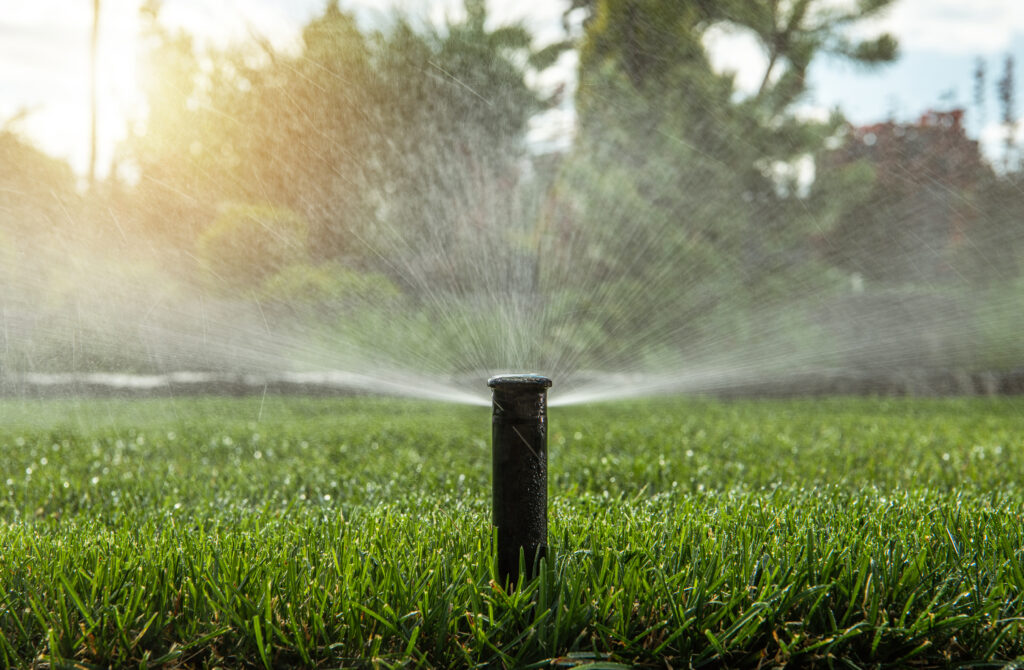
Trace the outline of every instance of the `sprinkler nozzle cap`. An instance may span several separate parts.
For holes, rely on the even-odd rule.
[[[531,390],[535,390],[539,391],[552,387],[552,381],[548,378],[541,375],[533,374],[508,374],[491,377],[486,384],[492,388]]]

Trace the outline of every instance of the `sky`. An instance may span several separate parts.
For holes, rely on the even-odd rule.
[[[885,16],[859,30],[893,32],[900,41],[902,56],[897,63],[867,72],[833,58],[818,59],[809,73],[811,91],[802,107],[808,116],[822,115],[838,106],[853,123],[866,124],[888,119],[913,120],[929,108],[957,106],[969,108],[968,127],[992,159],[998,158],[1002,132],[994,89],[1007,53],[1016,55],[1018,90],[1024,91],[1024,0],[899,0]],[[88,153],[88,48],[93,0],[13,0],[0,13],[0,129],[10,125],[50,154],[67,159],[80,174],[85,172]],[[164,0],[162,16],[166,24],[185,28],[202,41],[222,45],[258,32],[283,49],[295,44],[301,26],[322,9],[326,0]],[[124,137],[126,124],[144,120],[145,106],[138,90],[138,0],[103,0],[101,19],[99,142],[101,167],[108,164],[117,142]],[[716,68],[735,72],[741,90],[753,90],[763,72],[766,58],[753,40],[737,31],[720,30],[709,35],[708,43]],[[562,17],[564,0],[489,0],[494,22],[524,21],[541,44],[563,38]],[[341,0],[342,9],[354,11],[365,26],[382,23],[393,9],[440,23],[445,17],[458,15],[459,0]],[[572,108],[568,103],[534,123],[533,141],[554,144],[572,133]],[[983,58],[988,68],[988,98],[983,119],[973,109],[973,74],[977,58]],[[549,87],[572,80],[575,66],[572,56],[567,54],[540,84]],[[20,112],[25,112],[15,124],[7,122]]]

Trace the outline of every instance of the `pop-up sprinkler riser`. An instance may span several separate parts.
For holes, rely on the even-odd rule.
[[[540,561],[547,555],[547,425],[546,418],[547,390],[551,385],[551,380],[540,375],[518,374],[492,377],[487,383],[493,390],[492,444],[492,482],[493,523],[497,531],[498,574],[503,582],[514,584],[518,579],[521,554],[530,578],[534,577]]]

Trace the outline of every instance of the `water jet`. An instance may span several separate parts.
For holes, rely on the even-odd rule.
[[[487,382],[492,391],[492,522],[497,531],[498,574],[503,583],[514,585],[519,578],[521,557],[529,578],[535,576],[540,562],[547,554],[547,427],[546,422],[547,390],[553,382],[546,377],[533,374],[512,374],[492,377]]]

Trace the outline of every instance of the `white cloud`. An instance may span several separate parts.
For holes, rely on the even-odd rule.
[[[899,0],[878,18],[857,25],[854,31],[857,36],[872,37],[884,31],[892,33],[897,37],[903,52],[924,51],[982,56],[1006,52],[1015,37],[1024,36],[1024,0]],[[750,32],[730,25],[717,25],[707,31],[704,40],[716,72],[735,72],[737,86],[742,93],[756,92],[768,62],[763,48]],[[837,0],[836,5],[849,4]]]
[[[767,67],[768,59],[764,50],[752,32],[732,25],[721,24],[709,28],[705,33],[703,41],[711,60],[712,67],[718,72],[735,74],[736,87],[743,93],[748,94],[756,93],[760,86]]]
[[[881,18],[870,22],[864,29],[873,33],[880,29],[893,33],[899,38],[902,49],[906,51],[920,50],[962,54],[981,55],[1002,52],[1008,48],[1015,35],[1024,35],[1024,3],[1020,0],[900,0]]]
[[[832,115],[833,110],[825,106],[808,103],[805,103],[798,106],[794,111],[796,116],[801,119],[822,123],[828,122]]]
[[[12,3],[4,7],[3,18],[3,23],[15,27],[19,26],[27,28],[44,24],[51,25],[90,25],[92,12],[90,3],[74,2],[68,2],[60,0],[39,0],[35,2]]]
[[[515,3],[497,1],[491,0],[490,9],[494,21],[498,24],[521,22],[529,29],[538,44],[545,44],[554,42],[564,38],[564,30],[562,24],[562,19],[565,8],[563,2],[554,2],[550,0],[521,0]]]
[[[265,0],[252,0],[248,2],[231,1],[212,3],[199,0],[168,0],[161,8],[161,22],[166,25],[185,29],[201,42],[221,47],[247,39],[252,33],[267,39],[277,48],[288,48],[298,39],[300,24],[322,8],[322,3],[297,2],[290,6],[296,16],[286,10],[287,4]],[[307,11],[295,12],[299,7]]]
[[[568,2],[551,0],[521,0],[513,3],[506,0],[488,0],[488,26],[495,27],[519,22],[527,27],[538,45],[545,45],[564,38],[562,19]],[[354,0],[344,6],[356,9],[373,10],[385,18],[391,10],[397,10],[409,16],[426,19],[439,27],[449,21],[458,21],[465,17],[464,0]]]
[[[536,153],[545,153],[553,151],[563,151],[569,149],[576,129],[576,118],[575,109],[569,106],[563,106],[548,110],[536,116],[530,120],[527,135],[527,141]]]
[[[1006,128],[1002,123],[992,122],[984,127],[979,134],[979,144],[983,154],[997,170],[1002,169],[1005,163],[1006,151],[1005,145],[1006,137]],[[1011,155],[1011,164],[1019,161],[1021,156],[1020,148],[1024,143],[1024,117],[1016,122],[1014,132],[1014,138],[1017,149]]]
[[[56,0],[39,0],[33,3],[16,3],[0,20],[0,108],[0,120],[23,107],[31,111],[18,127],[42,148],[55,155],[69,158],[79,171],[84,171],[87,159],[89,130],[89,38],[93,20],[91,3]],[[123,117],[139,102],[134,82],[136,55],[135,49],[139,0],[105,0],[101,6],[98,92],[100,96],[98,127],[100,142],[101,164],[109,160],[114,141],[123,135]]]

